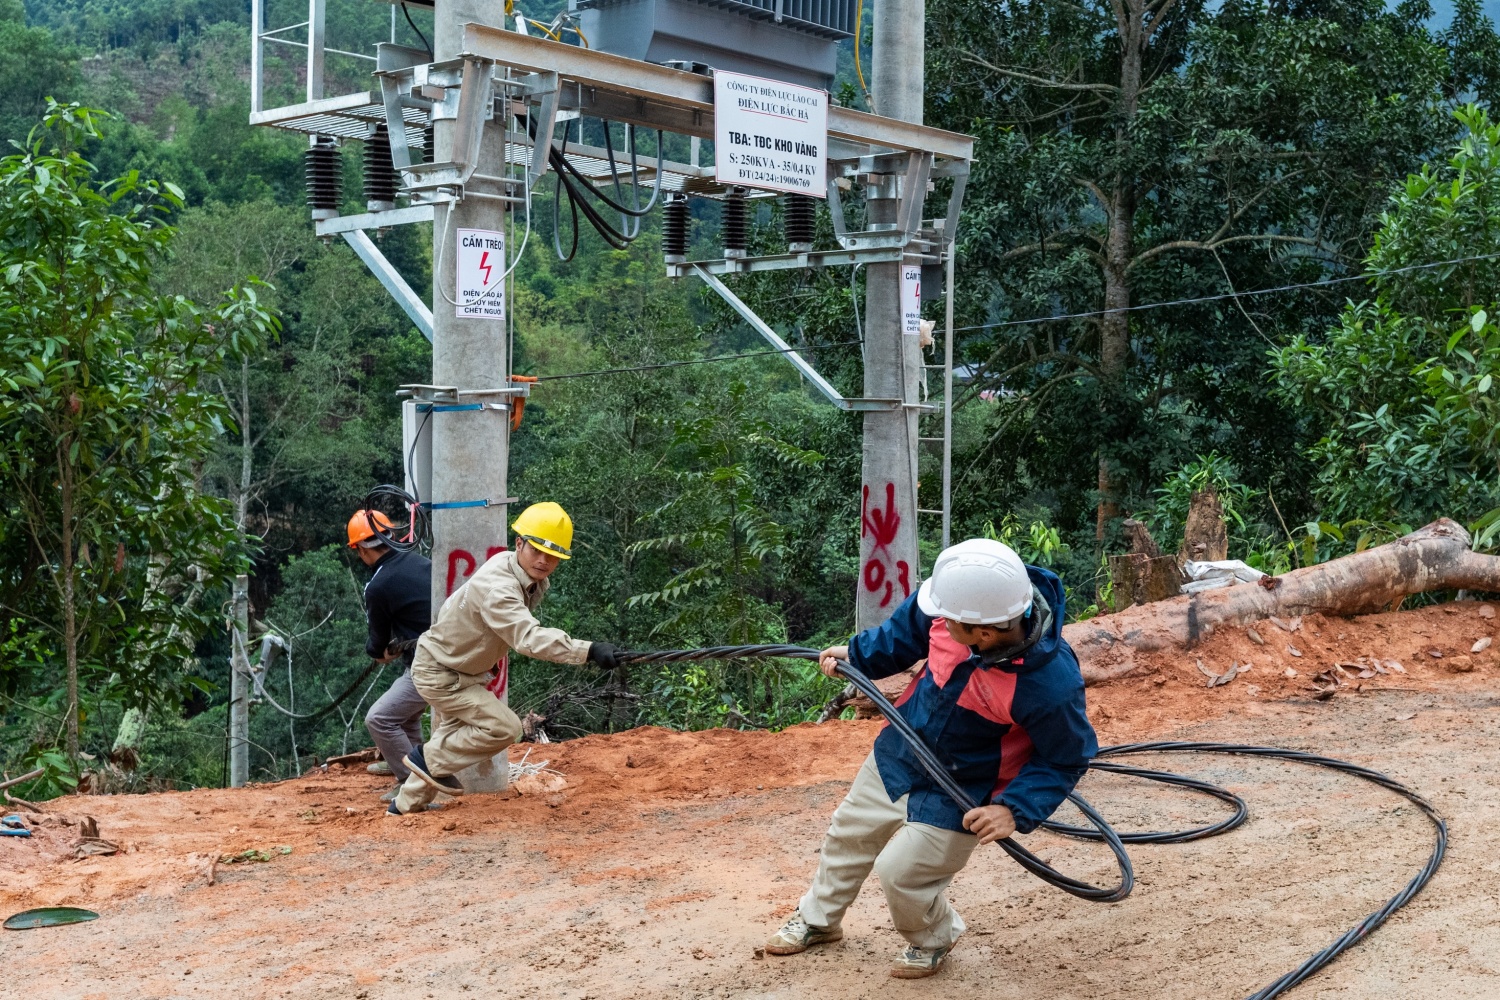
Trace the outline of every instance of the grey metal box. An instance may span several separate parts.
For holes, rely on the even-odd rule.
[[[856,0],[570,0],[570,8],[579,15],[580,25],[592,48],[653,63],[684,62],[704,64],[712,68],[757,75],[800,85],[830,89],[836,69],[837,42],[852,35]]]

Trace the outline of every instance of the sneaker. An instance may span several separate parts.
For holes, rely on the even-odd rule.
[[[368,773],[379,775],[390,775],[393,773],[389,763],[383,760],[378,760],[368,765],[366,769]]]
[[[765,951],[770,955],[791,955],[805,951],[812,945],[835,942],[841,940],[843,936],[841,928],[828,929],[812,927],[801,917],[800,913],[796,913],[786,921],[778,931],[766,942]]]
[[[386,792],[381,795],[379,801],[387,803],[392,803],[399,793],[403,783],[398,782],[394,785]]]
[[[401,811],[396,804],[394,797],[388,803],[388,807],[385,813],[388,816],[404,816],[409,814]],[[421,807],[422,811],[439,811],[444,807],[440,804],[436,803],[430,803]]]
[[[891,967],[890,973],[892,977],[904,979],[916,979],[932,976],[938,971],[947,955],[951,950],[951,946],[939,948],[922,948],[909,944],[904,951],[898,955]]]
[[[454,796],[464,795],[464,788],[454,776],[438,776],[430,773],[423,755],[423,746],[416,746],[403,758],[403,762],[415,775],[438,791]]]

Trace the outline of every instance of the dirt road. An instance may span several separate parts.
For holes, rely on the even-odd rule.
[[[954,884],[951,897],[971,928],[938,980],[905,984],[886,977],[886,959],[900,947],[874,883],[851,909],[844,942],[794,958],[754,958],[754,949],[792,908],[814,867],[822,830],[877,729],[873,723],[836,723],[771,733],[637,731],[533,748],[568,778],[561,796],[476,796],[428,815],[386,820],[373,800],[382,783],[359,769],[242,790],[58,800],[32,841],[0,841],[0,912],[64,902],[100,910],[96,923],[0,935],[1,994],[47,1000],[178,998],[557,998],[714,997],[840,1000],[879,996],[1197,1000],[1243,997],[1334,938],[1400,887],[1427,857],[1431,829],[1415,808],[1354,779],[1295,765],[1202,756],[1155,761],[1227,785],[1250,799],[1251,821],[1223,838],[1186,845],[1132,848],[1139,884],[1130,899],[1112,906],[1082,902],[1031,879],[994,848],[984,850]],[[1450,667],[1495,624],[1469,604],[1347,622],[1306,621],[1298,631],[1255,644],[1239,631],[1214,637],[1200,652],[1220,671],[1232,656],[1259,657],[1251,674],[1209,692],[1194,662],[1162,658],[1151,673],[1091,691],[1091,710],[1107,742],[1150,737],[1268,743],[1329,753],[1381,769],[1425,792],[1451,821],[1450,857],[1428,890],[1377,934],[1291,995],[1326,1000],[1500,997],[1500,836],[1500,664],[1482,654]],[[1203,821],[1219,806],[1106,775],[1090,775],[1082,791],[1122,829]],[[1405,669],[1349,682],[1329,701],[1311,700],[1307,680],[1317,672],[1365,653],[1368,645]],[[1025,842],[1064,870],[1103,880],[1111,876],[1103,850],[1040,833]],[[60,823],[87,813],[128,850],[115,858],[67,859],[75,830]],[[210,886],[210,858],[264,848],[271,861],[219,866]]]

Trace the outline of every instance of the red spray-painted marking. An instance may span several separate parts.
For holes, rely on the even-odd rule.
[[[460,549],[454,549],[449,552],[445,595],[451,595],[455,588],[455,583],[461,578],[466,580],[473,572],[477,566],[475,558],[470,552]],[[460,561],[467,564],[460,575],[458,568]]]
[[[906,561],[895,559],[888,546],[897,538],[902,519],[896,508],[894,483],[886,483],[885,488],[886,505],[884,510],[870,505],[870,487],[863,487],[861,539],[872,538],[872,548],[861,570],[861,577],[866,590],[871,593],[882,593],[880,607],[886,607],[893,599],[895,582],[901,586],[903,600],[910,594],[910,567]]]
[[[505,701],[508,687],[508,656],[500,659],[493,671],[491,678],[485,687],[498,699]]]
[[[464,549],[454,549],[449,552],[445,595],[450,595],[454,592],[456,584],[467,580],[479,566],[478,562],[473,554]],[[492,675],[485,687],[499,699],[505,700],[508,688],[508,657],[503,657],[492,670]],[[485,561],[506,550],[506,545],[490,546],[486,552]],[[464,564],[460,574],[459,564]]]
[[[454,549],[449,552],[445,596],[451,595],[458,584],[468,579],[479,566],[478,560],[468,550]],[[486,552],[485,561],[506,550],[506,545],[490,546]],[[461,563],[465,565],[461,572],[459,568]]]

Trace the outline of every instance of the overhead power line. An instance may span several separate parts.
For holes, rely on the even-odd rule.
[[[863,341],[854,340],[829,344],[810,345],[783,350],[777,349],[728,355],[603,370],[569,373],[556,375],[540,376],[537,381],[547,381],[645,371],[728,361],[773,355],[782,355],[799,352],[860,345]]]
[[[1221,301],[1370,280],[1374,277],[1431,269],[1459,264],[1500,258],[1500,251],[1408,266],[1381,271],[1379,275],[1364,274],[1250,290],[1136,305],[1120,309],[1091,311],[957,327],[954,333],[1100,317],[1114,313],[1129,312]],[[750,358],[862,345],[862,339],[827,344],[801,346],[784,350],[776,349],[619,368],[541,376],[538,381],[548,381],[646,371],[730,361]]]
[[[1380,276],[1435,268],[1470,262],[1500,258],[1500,253],[1490,253],[1384,270],[1376,274],[1363,274],[1273,287],[1137,305],[1116,309],[1104,309],[1037,318],[1003,321],[955,328],[954,333],[1082,319],[1095,318],[1113,314],[1220,301],[1312,288],[1317,288],[1358,281],[1367,281]]]

